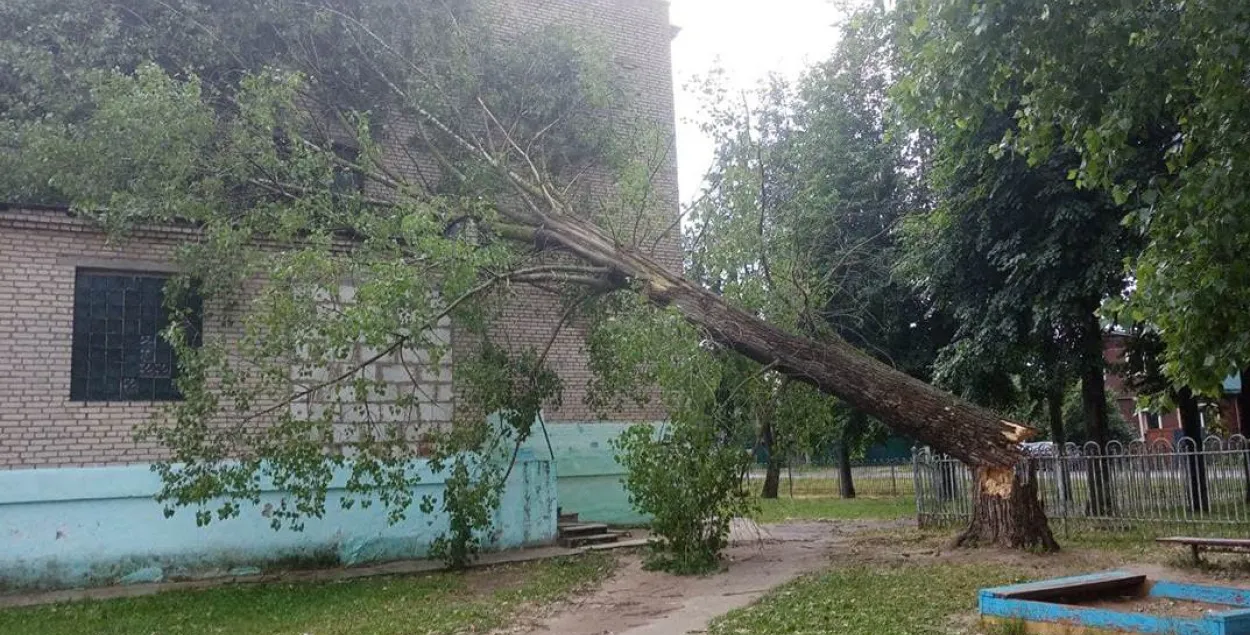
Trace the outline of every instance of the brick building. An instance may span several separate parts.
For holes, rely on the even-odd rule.
[[[1179,412],[1175,410],[1167,412],[1152,412],[1139,409],[1135,392],[1125,384],[1124,378],[1114,371],[1115,366],[1122,363],[1126,344],[1124,335],[1113,333],[1104,338],[1104,359],[1113,370],[1106,374],[1107,392],[1115,399],[1116,405],[1125,420],[1136,429],[1138,438],[1150,443],[1165,441],[1173,444],[1183,436]],[[1218,431],[1223,436],[1250,432],[1242,429],[1239,405],[1237,397],[1242,388],[1241,376],[1231,376],[1225,380],[1221,398],[1202,409],[1204,431]]]
[[[147,465],[162,458],[159,448],[133,440],[134,427],[148,420],[171,391],[169,347],[156,336],[162,280],[171,272],[170,257],[178,244],[194,236],[190,228],[149,226],[113,243],[97,227],[60,209],[0,205],[0,537],[0,581],[20,587],[146,580],[176,571],[190,561],[211,562],[228,551],[235,560],[258,561],[321,549],[335,549],[344,563],[421,554],[438,525],[415,521],[387,528],[377,514],[338,519],[335,511],[300,538],[262,536],[256,528],[268,525],[258,514],[230,521],[229,526],[196,530],[184,513],[167,522],[150,498],[156,485]],[[562,408],[544,413],[547,440],[526,449],[527,464],[510,481],[494,543],[507,546],[551,539],[556,504],[592,520],[633,521],[609,442],[628,425],[665,417],[657,405],[628,408],[600,421],[584,403],[589,374],[582,329],[575,323],[558,335],[549,359],[565,383]],[[665,0],[507,0],[500,5],[511,30],[558,23],[593,33],[608,49],[624,80],[634,114],[673,136],[674,124],[670,44],[674,34]],[[556,297],[532,288],[519,293],[498,326],[513,344],[543,346],[552,335],[563,309]],[[450,420],[454,411],[455,355],[392,377],[399,384],[418,376],[423,420]],[[654,177],[658,207],[676,213],[678,195],[674,151]],[[96,356],[92,338],[116,333],[123,333],[126,347]],[[661,244],[662,261],[680,267],[677,236]],[[230,334],[226,323],[203,323],[204,334]],[[105,371],[110,366],[123,367],[121,384]],[[438,327],[455,344],[455,327],[444,323]],[[110,294],[127,300],[112,304]]]

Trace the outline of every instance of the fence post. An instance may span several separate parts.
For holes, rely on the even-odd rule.
[[[892,496],[898,496],[896,473],[896,465],[893,463],[890,464],[891,478],[891,486]]]

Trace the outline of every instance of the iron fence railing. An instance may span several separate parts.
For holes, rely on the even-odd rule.
[[[1057,447],[1028,459],[1053,528],[1064,533],[1093,529],[1119,531],[1181,529],[1202,533],[1244,535],[1250,528],[1250,442],[1238,435],[1225,439],[1210,436],[1200,444],[1186,438],[1174,444],[1166,441],[1121,443],[1111,442],[1104,449],[1092,443],[1080,447],[1068,443],[1060,454]],[[923,527],[959,525],[969,521],[974,487],[971,470],[957,460],[918,448],[913,455],[918,523]]]
[[[852,461],[850,466],[851,480],[856,496],[877,497],[910,497],[915,494],[914,463],[910,458]],[[840,465],[817,461],[792,460],[781,467],[779,489],[782,496],[820,498],[839,497],[841,493],[842,470]],[[762,486],[766,476],[766,465],[756,465],[747,474],[748,485],[753,489]]]

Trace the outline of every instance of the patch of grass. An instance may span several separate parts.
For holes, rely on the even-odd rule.
[[[714,621],[709,630],[710,635],[823,633],[833,635],[913,635],[945,633],[950,631],[954,616],[975,609],[977,589],[1021,581],[1030,574],[1027,569],[985,564],[930,564],[904,567],[859,566],[807,577],[775,589],[754,605],[732,612]]]
[[[759,499],[760,511],[757,521],[763,523],[782,522],[786,520],[811,519],[893,519],[915,517],[915,500],[905,497],[842,499],[838,498],[793,498],[783,497],[776,499]]]
[[[588,554],[575,557],[509,565],[461,573],[443,572],[424,575],[383,577],[324,583],[236,585],[207,590],[172,592],[148,597],[103,601],[90,601],[0,611],[0,632],[9,635],[131,635],[135,634],[186,635],[340,635],[483,632],[505,625],[509,618],[528,605],[550,603],[608,577],[616,561],[606,554]]]

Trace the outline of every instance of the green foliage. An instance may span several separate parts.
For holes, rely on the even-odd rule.
[[[633,508],[652,517],[651,530],[658,538],[651,564],[678,573],[703,573],[717,567],[719,553],[726,543],[731,518],[749,514],[752,508],[742,478],[752,459],[740,441],[745,429],[753,429],[762,395],[777,380],[729,351],[719,350],[700,336],[700,332],[674,312],[643,307],[641,297],[624,294],[596,307],[588,342],[596,379],[592,384],[592,400],[599,404],[658,398],[669,414],[669,422],[659,428],[645,423],[630,428],[613,442],[617,459],[626,470],[625,484]]]
[[[300,635],[306,633],[345,635],[409,632],[418,624],[422,633],[447,634],[488,631],[506,626],[535,605],[559,601],[607,578],[615,568],[615,561],[608,555],[588,554],[569,558],[494,567],[481,571],[378,577],[330,582],[243,584],[210,589],[167,592],[147,597],[66,603],[0,611],[0,631],[12,635],[132,635],[136,633],[158,633],[172,635],[211,635],[225,632],[240,635]]]
[[[921,566],[853,566],[803,578],[773,590],[756,604],[730,613],[714,621],[708,631],[714,635],[802,633],[906,635],[947,632],[952,618],[975,608],[977,589],[1019,581],[1029,576],[1032,570],[1020,567],[944,563]]]
[[[949,337],[944,317],[930,310],[918,295],[893,273],[899,253],[895,227],[907,210],[925,205],[924,183],[915,174],[924,149],[905,135],[890,135],[888,94],[895,58],[885,14],[865,10],[845,25],[837,53],[829,60],[813,68],[794,86],[774,77],[755,91],[739,96],[729,94],[715,75],[702,85],[706,99],[704,132],[717,141],[716,162],[706,179],[706,189],[691,210],[686,236],[689,275],[732,302],[764,315],[771,323],[814,338],[839,336],[875,357],[915,376],[928,377],[935,352]],[[770,455],[826,452],[840,442],[859,449],[882,432],[879,424],[835,406],[834,400],[799,382],[780,382],[761,395],[770,425],[759,434]]]
[[[731,520],[738,516],[749,516],[753,508],[752,500],[743,487],[742,474],[749,466],[749,455],[739,447],[725,442],[720,429],[703,421],[676,420],[659,430],[648,424],[633,425],[614,441],[617,459],[627,471],[625,481],[631,503],[639,512],[652,516],[650,528],[657,540],[647,566],[682,574],[706,573],[719,568],[719,552],[727,546]]]
[[[962,0],[916,0],[900,4],[900,15],[910,23],[908,52],[913,71],[900,89],[917,114],[937,126],[952,121],[956,127],[976,129],[983,118],[1001,113],[1016,123],[997,140],[996,147],[1017,152],[1032,165],[1044,164],[1052,155],[1070,150],[1080,154],[1067,174],[1079,187],[1098,190],[1125,208],[1124,225],[1145,239],[1141,252],[1126,255],[1135,283],[1113,316],[1127,327],[1141,322],[1157,328],[1166,345],[1163,368],[1174,388],[1189,386],[1201,394],[1215,394],[1222,379],[1250,359],[1250,320],[1244,310],[1250,295],[1250,268],[1243,264],[1250,234],[1245,187],[1250,170],[1250,95],[1244,89],[1250,42],[1250,7],[1236,0],[1203,0],[1181,3],[1071,3],[1058,7],[1015,1],[985,3]]]
[[[908,496],[881,498],[858,497],[853,499],[848,499],[808,496],[791,498],[784,496],[775,499],[759,499],[760,512],[755,520],[761,523],[773,523],[807,519],[818,520],[904,519],[914,518],[916,513],[915,499]]]
[[[558,290],[581,289],[558,274],[587,270],[536,253],[532,236],[517,236],[517,186],[509,174],[524,173],[573,200],[589,195],[580,178],[594,165],[602,176],[648,173],[636,165],[651,156],[617,118],[623,97],[613,66],[588,37],[555,26],[504,38],[494,26],[492,10],[469,2],[236,0],[142,0],[121,5],[73,0],[56,3],[16,0],[1,7],[0,78],[0,200],[63,204],[112,230],[115,240],[152,223],[194,227],[200,235],[179,245],[173,291],[195,288],[204,303],[204,334],[192,333],[178,320],[164,334],[179,353],[178,386],[183,396],[137,432],[167,450],[169,459],[156,465],[167,515],[189,507],[200,524],[233,518],[272,488],[286,493],[268,513],[274,528],[300,529],[332,504],[331,483],[343,479],[345,507],[381,505],[394,523],[417,506],[450,514],[452,528],[435,549],[459,565],[481,546],[517,451],[541,408],[560,404],[560,383],[539,351],[498,346],[488,335],[514,283],[547,281]],[[456,420],[451,424],[420,388],[445,371],[453,321],[480,349],[458,354]],[[447,477],[446,495],[437,500],[413,501],[421,457]],[[595,207],[626,207],[602,192]],[[468,141],[496,134],[476,152]]]

